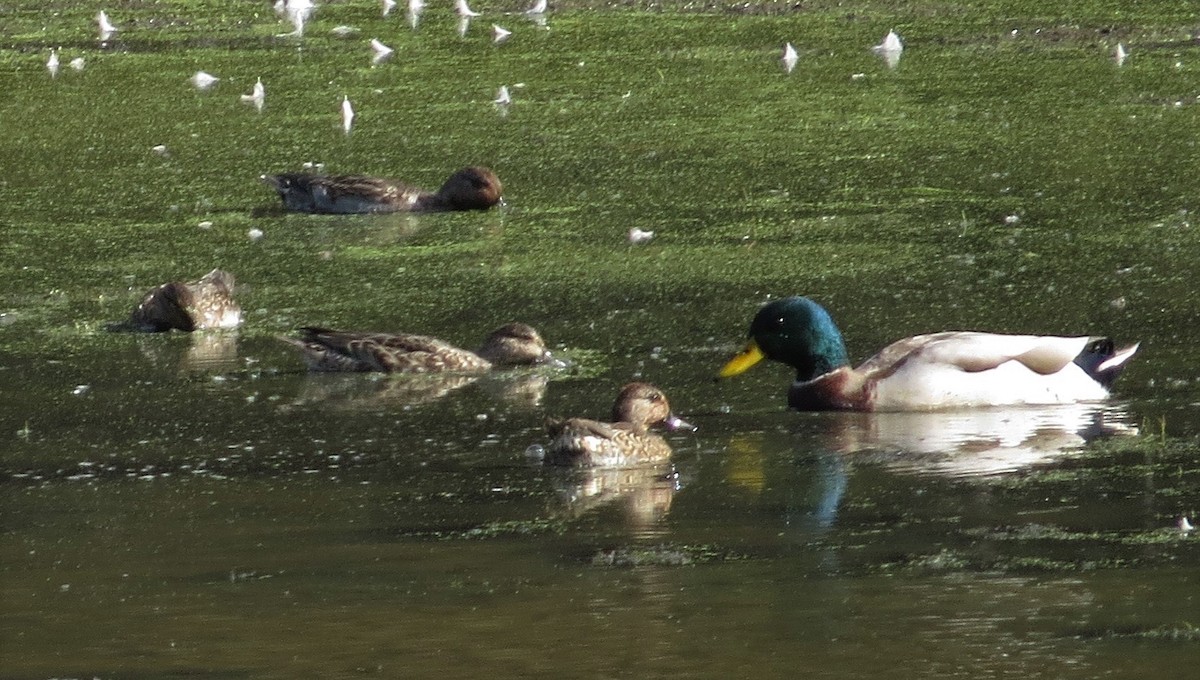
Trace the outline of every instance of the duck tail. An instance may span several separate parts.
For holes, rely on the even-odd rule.
[[[1097,338],[1089,343],[1079,355],[1074,359],[1074,363],[1078,365],[1093,379],[1106,388],[1110,388],[1121,374],[1130,358],[1135,354],[1139,347],[1140,343],[1116,350],[1113,341],[1109,338]]]

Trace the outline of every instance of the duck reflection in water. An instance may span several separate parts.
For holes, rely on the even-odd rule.
[[[551,468],[550,480],[555,492],[556,506],[552,511],[555,515],[573,519],[609,506],[621,506],[625,527],[636,536],[647,537],[661,534],[661,522],[669,512],[675,492],[679,489],[679,476],[669,463],[621,468]]]
[[[305,379],[301,391],[291,405],[322,404],[329,407],[351,410],[385,411],[415,407],[434,403],[471,385],[475,385],[488,396],[489,401],[502,402],[519,411],[534,410],[540,406],[551,377],[547,372],[506,371],[483,374],[441,373],[396,376],[381,374],[310,373]]]
[[[1126,410],[1118,404],[1076,403],[1052,406],[979,409],[922,413],[904,412],[866,414],[846,412],[823,414],[820,435],[830,449],[850,456],[852,461],[881,463],[890,469],[918,474],[957,477],[974,477],[1012,473],[1032,466],[1052,463],[1096,440],[1137,433]]]
[[[238,356],[238,335],[236,331],[211,333],[191,333],[186,338],[155,335],[138,338],[138,349],[152,364],[177,371],[181,374],[220,374],[235,371],[243,367]]]

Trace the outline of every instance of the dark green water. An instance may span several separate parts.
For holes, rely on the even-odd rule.
[[[0,12],[0,291],[0,677],[475,677],[479,675],[579,677],[1174,677],[1197,662],[1200,537],[1175,530],[1178,516],[1200,514],[1197,238],[1200,63],[1190,10],[1174,3],[1069,3],[1058,9],[1003,3],[721,8],[554,6],[545,31],[494,2],[461,39],[447,7],[429,7],[416,30],[370,1],[321,5],[300,39],[263,3],[127,3],[106,8],[122,31],[101,45],[92,19],[101,6],[17,2]],[[786,370],[768,365],[722,385],[710,381],[765,298],[799,292],[820,299],[835,313],[856,360],[898,337],[943,328],[1110,335],[1144,344],[1107,407],[885,417],[785,412]],[[302,324],[430,333],[467,346],[509,319],[534,324],[575,369],[458,384],[303,374],[301,361],[273,337]],[[507,208],[483,214],[337,218],[283,215],[257,176],[322,161],[330,171],[394,175],[431,188],[462,164],[487,163],[505,180]],[[659,384],[699,432],[673,436],[672,470],[564,475],[529,462],[546,415],[604,415],[619,385],[637,377]],[[247,321],[237,334],[131,336],[103,332],[156,283],[196,278],[216,265],[236,273]],[[893,70],[869,49],[894,27],[908,46]],[[239,100],[261,76],[268,96],[262,113]],[[391,61],[371,67],[371,37],[397,49]],[[359,112],[349,136],[338,117],[343,94]],[[223,79],[202,93],[187,82],[201,68]],[[792,74],[778,62],[788,40],[801,52]],[[502,83],[514,94],[506,114],[491,103]],[[491,44],[491,22],[515,31],[508,43]],[[632,227],[656,232],[650,244],[628,244]],[[44,62],[58,46],[63,68],[51,79]],[[1120,68],[1111,57],[1118,41],[1131,50]],[[329,33],[343,23],[360,29],[347,39]]]

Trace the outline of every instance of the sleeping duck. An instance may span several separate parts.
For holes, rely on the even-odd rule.
[[[1139,345],[1135,344],[1115,351],[1111,338],[1015,335],[954,331],[915,336],[894,342],[854,369],[850,365],[842,336],[829,313],[822,306],[805,297],[796,296],[774,301],[761,308],[751,323],[747,348],[727,362],[718,375],[719,379],[740,374],[765,357],[794,367],[798,374],[788,393],[788,406],[800,410],[907,411],[999,406],[1060,404],[1103,399]]]
[[[285,209],[298,212],[329,214],[460,211],[489,209],[501,201],[503,187],[498,177],[488,167],[472,166],[457,170],[436,192],[432,193],[389,179],[357,175],[330,175],[307,173],[288,173],[261,176],[262,181],[277,190]]]
[[[214,269],[198,280],[190,282],[174,281],[163,284],[147,292],[127,321],[107,326],[112,331],[161,332],[177,329],[187,332],[199,330],[236,328],[241,323],[241,308],[233,298],[234,278],[231,273],[218,269]]]

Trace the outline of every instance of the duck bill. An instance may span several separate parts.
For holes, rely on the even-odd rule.
[[[697,427],[680,418],[672,413],[664,420],[664,423],[669,430],[674,431],[680,430],[692,432],[697,431]]]
[[[727,362],[717,375],[718,378],[728,378],[741,374],[762,360],[765,356],[753,338],[748,344],[745,349]]]

